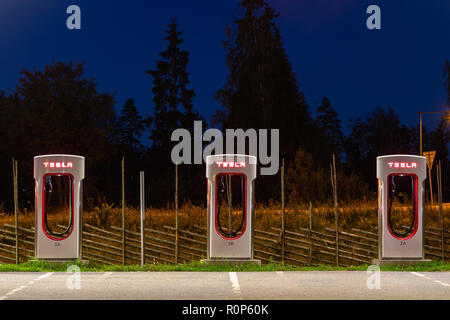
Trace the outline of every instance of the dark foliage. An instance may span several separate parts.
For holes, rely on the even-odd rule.
[[[166,31],[167,48],[161,52],[155,68],[145,72],[152,77],[154,112],[150,118],[139,115],[133,99],[128,99],[117,118],[114,109],[115,102],[113,94],[98,92],[95,80],[85,77],[83,64],[53,63],[42,70],[23,70],[21,80],[9,94],[0,91],[0,168],[0,205],[5,204],[8,210],[12,207],[12,186],[11,159],[13,155],[19,162],[20,207],[32,210],[34,201],[33,156],[56,153],[78,154],[86,157],[85,206],[88,210],[105,201],[119,205],[121,197],[121,158],[125,157],[127,204],[138,205],[139,195],[139,171],[146,171],[147,205],[163,206],[174,201],[175,167],[171,159],[172,148],[177,142],[171,141],[172,132],[178,128],[188,129],[193,139],[194,120],[200,120],[207,127],[203,118],[194,108],[195,91],[190,87],[188,71],[189,53],[181,48],[183,41],[181,32],[174,18]],[[329,164],[334,153],[337,157],[339,199],[348,201],[373,196],[376,186],[376,156],[391,154],[419,154],[419,128],[403,125],[393,109],[378,107],[364,118],[352,119],[350,135],[343,137],[338,113],[328,98],[324,97],[317,109],[317,118],[313,119],[303,94],[300,90],[275,21],[279,15],[265,0],[243,0],[239,5],[240,13],[226,33],[228,38],[224,43],[229,71],[226,83],[215,95],[223,107],[212,117],[212,125],[224,129],[280,129],[280,160],[284,158],[286,165],[286,188],[291,201],[330,201],[331,193]],[[205,165],[184,165],[179,166],[179,202],[189,201],[199,205],[206,202]],[[448,128],[448,115],[444,115],[434,132],[423,128],[424,151],[436,150],[436,163],[441,160],[446,201],[450,191],[447,183],[450,172],[448,146],[450,135]],[[256,188],[257,201],[280,198],[280,172],[276,175],[258,177]],[[444,67],[444,87],[448,94],[447,103],[450,103],[450,64],[447,60]],[[152,139],[152,146],[142,145],[143,137]]]
[[[154,182],[152,199],[155,204],[163,205],[169,202],[173,202],[174,188],[174,166],[171,160],[171,151],[176,142],[171,141],[172,132],[178,128],[190,129],[192,138],[194,120],[205,121],[193,107],[194,90],[188,88],[189,82],[187,67],[189,60],[189,53],[179,48],[183,41],[175,19],[172,20],[167,29],[165,39],[168,43],[166,50],[160,53],[161,60],[157,61],[156,70],[145,71],[153,77],[153,89],[155,110],[153,120],[153,124],[150,130],[150,137],[153,143],[152,148],[147,152],[148,168]],[[203,166],[185,166],[183,179],[192,180],[191,183],[196,186],[201,185],[198,177],[205,177],[199,173],[203,170]],[[200,197],[204,195],[204,188],[200,190],[189,189],[191,195],[194,202],[201,201]]]
[[[86,169],[85,194],[89,197],[94,197],[99,194],[109,192],[104,188],[110,185],[110,155],[114,152],[110,140],[115,119],[115,115],[113,107],[115,103],[113,95],[97,92],[95,81],[84,77],[84,64],[72,64],[54,63],[41,71],[35,71],[23,70],[20,82],[10,96],[2,98],[2,115],[0,119],[0,128],[2,163],[2,168],[9,168],[12,155],[20,162],[19,170],[20,174],[21,198],[26,201],[28,207],[32,207],[34,186],[33,177],[33,157],[37,155],[61,153],[82,155],[87,158]],[[11,190],[11,179],[7,179],[7,183],[1,184],[2,194],[11,194],[6,190]]]

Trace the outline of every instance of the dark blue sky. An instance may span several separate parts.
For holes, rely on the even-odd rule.
[[[232,23],[233,16],[238,14],[237,1],[223,0],[206,1],[202,0],[189,1],[175,0],[158,1],[136,0],[120,1],[94,0],[1,0],[0,5],[0,90],[7,90],[17,85],[21,68],[40,69],[54,61],[86,61],[87,76],[95,78],[101,91],[116,92],[117,110],[121,108],[127,98],[134,98],[142,114],[147,115],[153,112],[151,78],[143,72],[154,68],[159,52],[165,49],[164,32],[171,17],[176,17],[184,34],[183,48],[191,53],[189,68],[191,85],[196,91],[195,105],[208,121],[219,105],[214,99],[215,92],[225,83],[227,74],[225,51],[220,42],[225,39],[224,28]],[[402,121],[410,125],[417,123],[417,111],[443,110],[446,97],[443,84],[443,65],[450,56],[450,0],[405,1],[321,0],[273,0],[269,2],[282,14],[278,20],[285,47],[300,85],[313,112],[325,94],[339,112],[345,131],[351,117],[365,115],[376,106],[393,107]],[[66,27],[66,8],[72,4],[80,5],[82,12],[82,31],[69,31]],[[366,8],[372,4],[380,5],[382,15],[382,30],[370,31],[366,28]],[[426,116],[425,123],[431,126],[436,123],[437,116]]]

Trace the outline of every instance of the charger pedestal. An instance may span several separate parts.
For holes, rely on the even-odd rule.
[[[76,261],[82,259],[82,201],[83,197],[82,186],[85,174],[85,158],[81,156],[61,154],[34,156],[35,202],[35,259],[41,261]]]
[[[424,185],[426,178],[426,158],[414,155],[388,155],[377,157],[378,201],[378,256],[377,265],[409,265],[429,261],[425,259],[424,216]]]
[[[253,263],[261,264],[259,260],[254,259],[254,230],[255,186],[257,159],[253,156],[238,154],[225,154],[223,155],[214,155],[206,157],[207,199],[207,258],[204,262],[211,265],[223,264],[238,265]]]

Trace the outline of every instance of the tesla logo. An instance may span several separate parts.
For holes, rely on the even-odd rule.
[[[388,166],[391,168],[417,168],[417,163],[415,162],[410,163],[406,162],[388,162]]]
[[[44,162],[43,164],[45,168],[73,168],[73,163],[71,162]]]
[[[218,167],[229,168],[244,168],[246,166],[245,162],[216,162],[216,163]]]

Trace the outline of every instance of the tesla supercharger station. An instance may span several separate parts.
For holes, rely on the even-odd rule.
[[[378,203],[379,262],[383,263],[409,261],[424,261],[424,182],[426,178],[426,157],[410,155],[388,155],[377,157]]]
[[[253,156],[243,155],[230,155],[214,155],[206,157],[207,197],[207,228],[208,232],[207,253],[207,262],[229,262],[233,263],[248,262],[261,263],[253,258],[253,235],[254,197],[254,184],[256,176],[257,159]]]
[[[34,157],[35,201],[35,251],[36,259],[55,260],[64,260],[81,259],[81,233],[82,197],[82,182],[84,178],[85,165],[85,161],[84,157],[71,155],[44,155]]]

